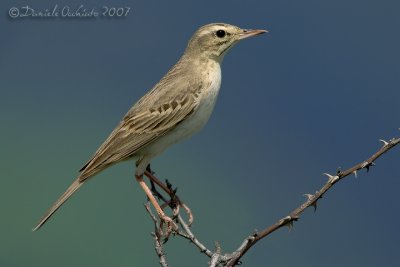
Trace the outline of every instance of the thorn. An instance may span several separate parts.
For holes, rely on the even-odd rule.
[[[314,196],[315,195],[309,194],[304,194],[303,196],[307,197],[308,200],[311,200]]]
[[[311,194],[304,194],[305,197],[307,197],[308,201],[312,200],[315,196]],[[314,212],[316,212],[317,208],[317,200],[316,200],[309,206],[312,206],[314,208]]]
[[[360,165],[360,168],[366,168],[364,167],[368,166],[369,163],[366,161],[364,162]]]
[[[339,178],[339,176],[338,175],[334,176],[331,175],[327,173],[323,173],[323,175],[327,176],[329,178],[328,182],[332,184],[338,180]]]
[[[357,170],[356,170],[354,172],[353,170],[353,174],[355,175],[355,178],[357,178]]]
[[[289,232],[293,229],[294,225],[293,221],[290,221],[287,225],[288,229],[289,227]]]
[[[294,222],[297,222],[299,220],[299,216],[297,214],[296,217],[287,216],[291,218],[290,222],[287,223],[287,227],[289,227],[289,232],[293,229],[294,225]]]
[[[255,229],[253,235],[251,236],[256,237],[257,237],[259,233],[258,229]]]
[[[317,208],[317,201],[315,201],[312,205],[314,209],[314,212],[316,212]]]
[[[329,179],[329,180],[333,179],[334,176],[331,175],[327,173],[323,173],[323,175],[327,176]]]
[[[366,171],[369,172],[370,167],[375,166],[375,164],[376,163],[372,162],[368,164],[364,167],[368,170]]]
[[[147,171],[152,175],[156,174],[155,173],[155,172],[151,170],[151,167],[149,163],[146,168]]]
[[[286,217],[282,219],[279,221],[279,225],[281,225],[281,226],[286,224],[292,221],[292,217],[290,216],[286,216]]]
[[[339,176],[341,175],[341,168],[340,166],[337,168],[336,175]]]
[[[384,146],[386,146],[390,144],[386,141],[382,139],[380,139],[378,140],[384,144]]]

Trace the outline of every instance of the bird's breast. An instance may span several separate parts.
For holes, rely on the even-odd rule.
[[[198,106],[188,122],[192,125],[188,126],[193,129],[193,133],[199,130],[206,124],[210,117],[216,103],[221,83],[221,71],[220,67],[218,63],[212,63],[203,74],[205,78],[198,100],[199,102]]]

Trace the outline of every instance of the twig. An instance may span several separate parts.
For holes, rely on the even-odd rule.
[[[155,249],[156,253],[159,258],[159,262],[162,267],[168,267],[168,266],[164,252],[163,247],[160,236],[160,231],[158,222],[156,217],[152,212],[149,204],[148,202],[144,205],[146,209],[146,210],[154,223],[155,227],[155,232],[151,233],[152,237],[153,236],[155,243]]]
[[[163,251],[162,241],[161,243],[160,239],[157,234],[153,233],[152,234],[152,235],[155,241],[155,247],[156,253],[159,258],[159,262],[162,267],[168,267],[168,266],[165,255]]]
[[[215,242],[216,251],[213,254],[210,261],[209,266],[210,267],[215,267],[219,264],[221,260],[220,261],[221,255],[221,247],[219,243],[217,242]]]
[[[184,232],[178,231],[177,235],[189,240],[195,245],[199,248],[200,252],[205,254],[206,255],[211,258],[212,257],[214,253],[210,250],[205,247],[195,236],[190,229],[188,225],[183,219],[180,214],[179,214],[177,218],[179,225],[183,228]]]
[[[322,188],[314,194],[305,194],[307,200],[297,208],[290,213],[285,217],[281,219],[274,224],[258,233],[253,234],[246,238],[239,248],[233,253],[230,260],[228,260],[224,266],[235,266],[239,264],[241,257],[252,247],[259,241],[280,228],[284,226],[293,227],[293,223],[298,220],[306,208],[313,206],[316,210],[317,201],[335,184],[344,178],[352,174],[354,174],[357,178],[357,171],[365,168],[368,173],[370,167],[375,165],[374,161],[395,146],[400,143],[400,138],[394,138],[389,141],[380,140],[384,145],[368,159],[342,172],[340,170],[334,175],[324,173],[328,178],[328,180]]]

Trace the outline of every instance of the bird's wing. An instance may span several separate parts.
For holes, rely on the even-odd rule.
[[[88,162],[81,170],[80,181],[85,180],[99,171],[112,164],[125,159],[131,156],[136,152],[148,144],[156,140],[174,128],[187,117],[191,115],[198,105],[197,94],[186,94],[186,95],[171,99],[166,103],[157,106],[150,109],[127,115],[116,128]]]

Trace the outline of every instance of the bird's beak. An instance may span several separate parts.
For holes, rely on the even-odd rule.
[[[243,39],[257,35],[265,33],[269,33],[268,32],[267,30],[245,30],[247,29],[243,30],[243,32],[239,34],[239,40]]]

